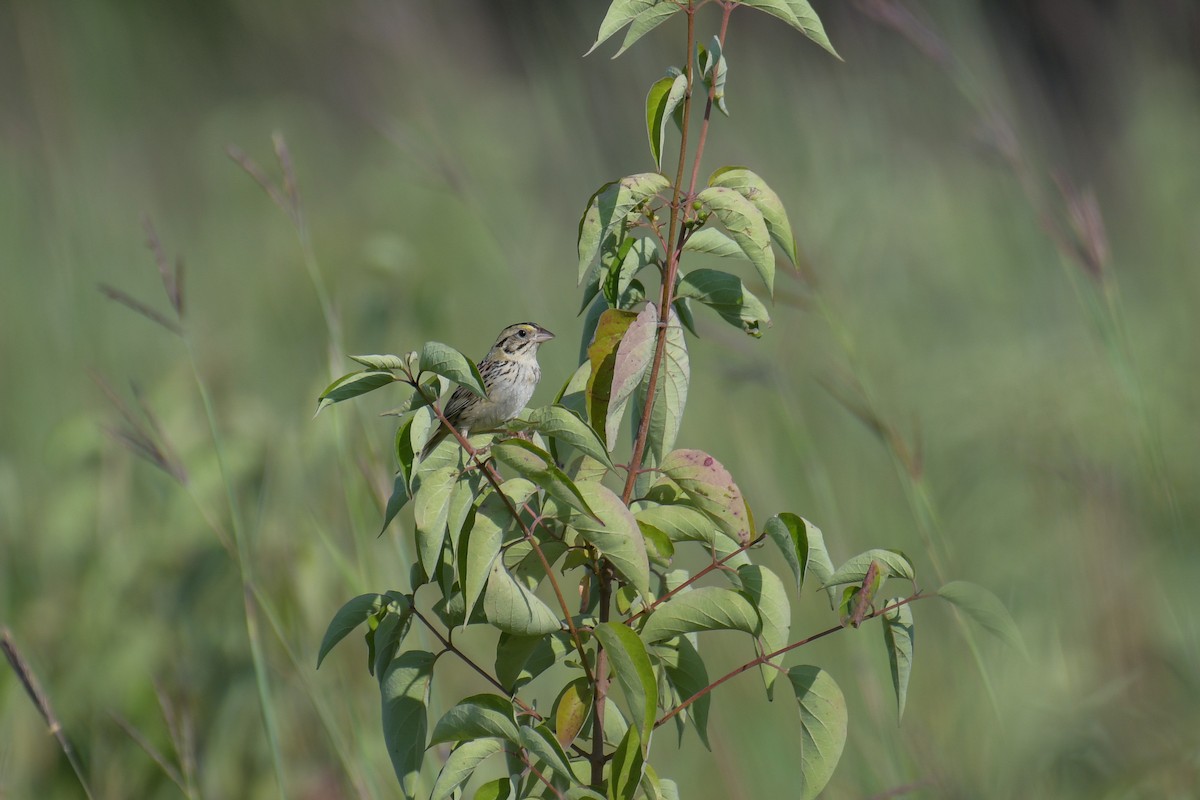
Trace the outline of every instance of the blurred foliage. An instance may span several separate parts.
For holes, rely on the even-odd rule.
[[[0,617],[41,682],[99,797],[180,797],[180,791],[117,720],[176,765],[173,728],[203,797],[277,797],[247,637],[246,607],[258,627],[289,797],[391,797],[392,774],[378,737],[377,695],[349,646],[312,671],[328,616],[350,595],[403,580],[412,557],[407,517],[377,540],[393,422],[359,411],[310,420],[318,392],[349,365],[339,353],[395,351],[435,338],[481,356],[495,330],[516,319],[536,319],[562,335],[579,327],[561,311],[575,290],[574,236],[584,201],[602,177],[648,169],[641,103],[626,99],[665,67],[634,51],[621,60],[583,59],[603,7],[579,2],[205,2],[13,0],[0,5],[0,361],[5,373],[0,432]],[[729,112],[707,163],[744,163],[773,177],[819,289],[781,269],[772,326],[758,342],[703,319],[685,428],[759,493],[752,506],[796,509],[822,526],[835,562],[883,538],[925,563],[935,551],[949,574],[988,585],[1012,607],[1031,650],[1028,664],[986,639],[993,703],[946,608],[921,606],[908,707],[897,729],[888,665],[874,625],[812,645],[846,692],[854,724],[827,797],[864,798],[909,786],[909,797],[1186,797],[1199,781],[1200,629],[1191,589],[1200,573],[1194,530],[1200,520],[1198,258],[1200,86],[1194,53],[1196,12],[1186,3],[1055,3],[1071,32],[1061,35],[1036,5],[926,1],[917,17],[935,25],[1028,149],[1039,186],[1054,168],[1095,189],[1105,221],[1127,359],[1115,354],[1090,311],[1091,279],[1058,251],[1014,174],[990,146],[980,103],[946,69],[858,10],[874,3],[820,9],[844,64],[750,13],[734,15]],[[795,729],[794,708],[764,701],[757,680],[743,679],[713,703],[711,757],[693,737],[663,765],[687,797],[786,797],[795,772],[774,731]],[[185,265],[186,311],[198,372],[208,387],[257,595],[244,603],[238,565],[213,533],[233,523],[211,433],[182,342],[96,292],[99,281],[167,309],[139,220],[146,213]],[[0,670],[0,797],[78,797],[77,782],[13,674]],[[269,169],[273,131],[286,135],[297,169],[315,266],[337,313],[327,325],[295,229],[224,151],[232,143]],[[134,408],[133,381],[189,474],[186,490],[105,435],[125,423],[89,373],[94,371]],[[577,350],[568,340],[544,348],[541,405],[570,374]],[[906,462],[839,400],[860,392],[909,449]],[[435,703],[463,692],[434,685]],[[369,463],[349,463],[350,451],[376,453]]]

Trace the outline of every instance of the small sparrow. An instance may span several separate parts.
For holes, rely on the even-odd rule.
[[[444,408],[445,417],[465,437],[471,433],[493,429],[515,418],[528,403],[540,378],[541,371],[537,361],[537,352],[541,344],[553,338],[554,334],[537,324],[526,322],[509,325],[500,334],[488,354],[478,365],[487,397],[480,397],[462,385],[454,390]],[[450,433],[442,424],[422,450],[420,458],[424,458]]]

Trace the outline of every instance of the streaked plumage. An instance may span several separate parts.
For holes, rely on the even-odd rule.
[[[478,365],[487,396],[483,399],[461,385],[452,393],[444,408],[445,416],[463,435],[495,428],[516,417],[528,403],[540,378],[540,368],[537,362],[537,352],[541,344],[553,338],[555,334],[534,323],[527,322],[510,325],[504,329],[487,355]],[[421,458],[425,458],[449,433],[443,425],[422,449]]]

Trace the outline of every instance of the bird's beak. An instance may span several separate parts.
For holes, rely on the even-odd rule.
[[[541,343],[555,338],[555,334],[544,328],[539,327],[532,340],[537,343]]]

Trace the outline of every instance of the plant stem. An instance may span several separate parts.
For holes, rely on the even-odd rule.
[[[790,644],[773,652],[764,654],[736,668],[700,690],[670,710],[655,722],[655,728],[659,727],[685,709],[697,700],[711,692],[721,684],[742,673],[792,650],[844,629],[845,626],[839,624],[801,640]],[[864,622],[920,599],[931,596],[919,592],[863,617]]]
[[[684,105],[679,161],[673,191],[667,241],[674,244],[668,250],[661,288],[658,329],[645,400],[622,497],[623,503],[629,505],[644,457],[661,366],[664,357],[676,278],[683,246],[687,239],[686,229],[681,225],[686,203],[694,194],[710,121],[716,85],[715,76],[709,91],[697,147],[693,160],[691,179],[687,194],[682,194],[683,177],[686,171],[688,135],[693,100],[694,76],[692,61],[695,44],[694,8],[690,3],[686,10],[688,23],[687,34],[688,41],[684,72],[688,81],[688,90]],[[724,5],[719,37],[723,48],[733,5]]]
[[[593,713],[592,748],[589,758],[591,765],[591,784],[595,789],[603,784],[603,770],[606,759],[604,752],[604,722],[606,706],[606,699],[610,683],[607,674],[607,654],[597,639],[597,655],[593,695],[594,701]],[[602,624],[610,619],[610,612],[613,575],[611,566],[607,560],[601,558],[597,575],[599,596],[599,619]]]
[[[83,769],[66,734],[37,678],[17,648],[7,627],[0,628],[0,648],[4,653],[18,679],[46,724],[49,731],[55,738],[74,773],[86,797],[90,800],[95,797],[88,784]]]

